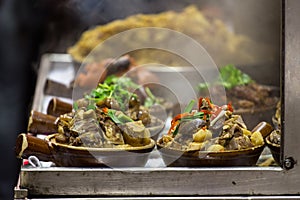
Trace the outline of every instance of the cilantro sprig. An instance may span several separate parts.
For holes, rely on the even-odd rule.
[[[125,110],[126,108],[126,102],[133,96],[138,96],[132,92],[137,89],[139,86],[135,83],[128,77],[117,77],[113,75],[112,75],[108,77],[107,77],[105,81],[101,83],[87,95],[84,97],[87,99],[91,102],[97,103],[97,102],[105,100],[107,98],[113,98],[118,102],[121,109],[121,110]]]
[[[236,86],[241,85],[246,85],[254,81],[248,74],[244,73],[233,65],[231,64],[230,64],[220,68],[220,74],[217,81],[214,83],[202,83],[198,84],[198,88],[201,90],[206,89],[212,85],[220,85],[224,86],[225,89],[230,89]]]
[[[108,116],[117,124],[123,124],[129,122],[133,122],[133,119],[132,119],[128,116],[123,113],[123,112],[110,109],[109,109],[107,113]]]
[[[253,82],[253,81],[250,76],[244,73],[240,70],[235,67],[236,66],[229,64],[231,65],[226,65],[226,66],[221,68],[220,71],[220,85],[221,83],[224,87],[229,89],[235,86],[240,85],[245,85],[249,83]]]
[[[156,97],[151,91],[148,87],[145,87],[145,91],[147,95],[147,97],[145,99],[144,106],[148,108],[156,104],[162,104],[162,100]]]

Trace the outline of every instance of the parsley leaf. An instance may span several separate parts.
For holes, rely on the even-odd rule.
[[[226,88],[224,89],[230,89],[236,86],[241,85],[245,85],[255,81],[249,76],[250,75],[244,73],[233,65],[231,64],[230,64],[220,68],[220,74],[217,81],[214,83],[199,83],[198,85],[198,89],[201,90],[207,90],[210,86],[217,85],[222,85]]]
[[[132,96],[136,96],[137,95],[133,93],[139,86],[135,83],[128,77],[117,77],[113,75],[107,77],[105,81],[101,84],[100,84],[87,95],[86,94],[85,98],[93,102],[97,103],[97,102],[105,100],[105,98],[113,98],[119,103],[121,110],[125,110],[127,107],[126,103],[127,104],[129,100]]]
[[[233,65],[226,65],[220,69],[220,84],[222,84],[225,88],[230,89],[234,87],[235,86],[241,85],[245,85],[249,83],[253,82],[253,81],[250,76],[244,73],[238,69]]]
[[[128,122],[132,122],[133,120],[128,116],[123,113],[123,112],[110,109],[109,108],[107,115],[117,124],[123,124]]]

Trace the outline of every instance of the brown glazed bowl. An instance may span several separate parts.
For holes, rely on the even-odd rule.
[[[254,109],[242,109],[234,110],[234,113],[242,116],[243,118],[243,120],[249,129],[251,129],[257,124],[262,121],[265,121],[271,124],[272,124],[272,120],[270,120],[276,111],[276,105],[272,106],[267,106],[262,108]]]
[[[146,163],[151,152],[155,146],[155,141],[152,139],[149,145],[138,147],[134,147],[106,148],[101,148],[79,147],[62,144],[56,142],[55,139],[56,134],[48,135],[44,140],[27,134],[20,134],[17,139],[16,146],[16,151],[17,157],[22,158],[27,158],[32,155],[36,156],[42,161],[50,161],[55,162],[56,166],[71,167],[143,167]]]
[[[245,123],[249,129],[251,129],[261,121],[265,121],[271,124],[272,124],[273,121],[271,120],[274,115],[276,112],[276,107],[277,103],[275,103],[265,106],[258,106],[260,107],[255,106],[254,108],[238,108],[234,110],[234,113],[242,116]],[[266,85],[260,85],[262,86],[269,89],[270,91],[270,97],[274,98],[274,100],[278,98],[279,101],[280,92],[279,87]]]
[[[163,147],[158,141],[157,143],[157,147],[166,165],[172,167],[208,167],[213,166],[217,167],[244,166],[251,166],[255,165],[265,146],[263,145],[247,149],[241,150],[235,150],[220,152],[211,152],[195,150],[191,151],[182,151]]]
[[[270,136],[267,136],[269,137],[265,137],[267,138],[265,139],[267,147],[269,148],[273,157],[275,161],[278,165],[281,165],[280,156],[280,145],[272,143],[270,140]]]
[[[262,152],[265,147],[265,144],[262,145],[240,150],[228,150],[220,152],[203,151],[197,150],[185,151],[168,148],[163,146],[161,138],[156,144],[159,151],[164,161],[167,166],[176,167],[208,167],[212,166],[217,167],[245,166],[252,166],[256,164]],[[261,122],[251,131],[253,132],[257,131],[261,132],[264,139],[272,132],[273,128],[269,123],[265,122]]]

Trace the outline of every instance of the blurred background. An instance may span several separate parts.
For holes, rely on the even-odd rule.
[[[187,6],[193,4],[208,18],[218,18],[228,27],[228,31],[246,36],[257,43],[262,44],[266,47],[260,56],[256,69],[246,63],[237,63],[246,65],[243,70],[253,76],[261,83],[278,86],[279,82],[280,48],[280,0],[253,0],[249,1],[229,0],[199,0],[195,1],[189,0],[167,0],[163,1],[155,0],[83,0],[0,0],[0,89],[1,93],[0,104],[0,146],[1,150],[0,159],[0,199],[12,199],[13,189],[16,184],[20,163],[16,158],[14,152],[15,139],[18,134],[26,131],[28,118],[32,103],[40,58],[45,53],[66,53],[68,48],[75,44],[83,32],[98,25],[102,25],[117,19],[123,19],[128,16],[141,13],[148,14],[158,13],[169,10],[180,11]],[[256,73],[259,67],[261,73]],[[266,57],[265,62],[260,59]],[[218,55],[212,58],[217,60]],[[220,47],[224,44],[220,43]]]

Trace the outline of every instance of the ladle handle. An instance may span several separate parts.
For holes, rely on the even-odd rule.
[[[28,157],[33,155],[39,158],[39,160],[46,161],[52,161],[53,157],[52,155],[51,148],[46,140],[41,139],[34,136],[23,133],[17,137],[15,151],[18,158],[28,158]]]
[[[273,127],[268,123],[263,121],[264,122],[261,122],[257,125],[255,126],[251,132],[253,133],[257,131],[261,133],[263,137],[264,138],[265,138],[273,131]]]

